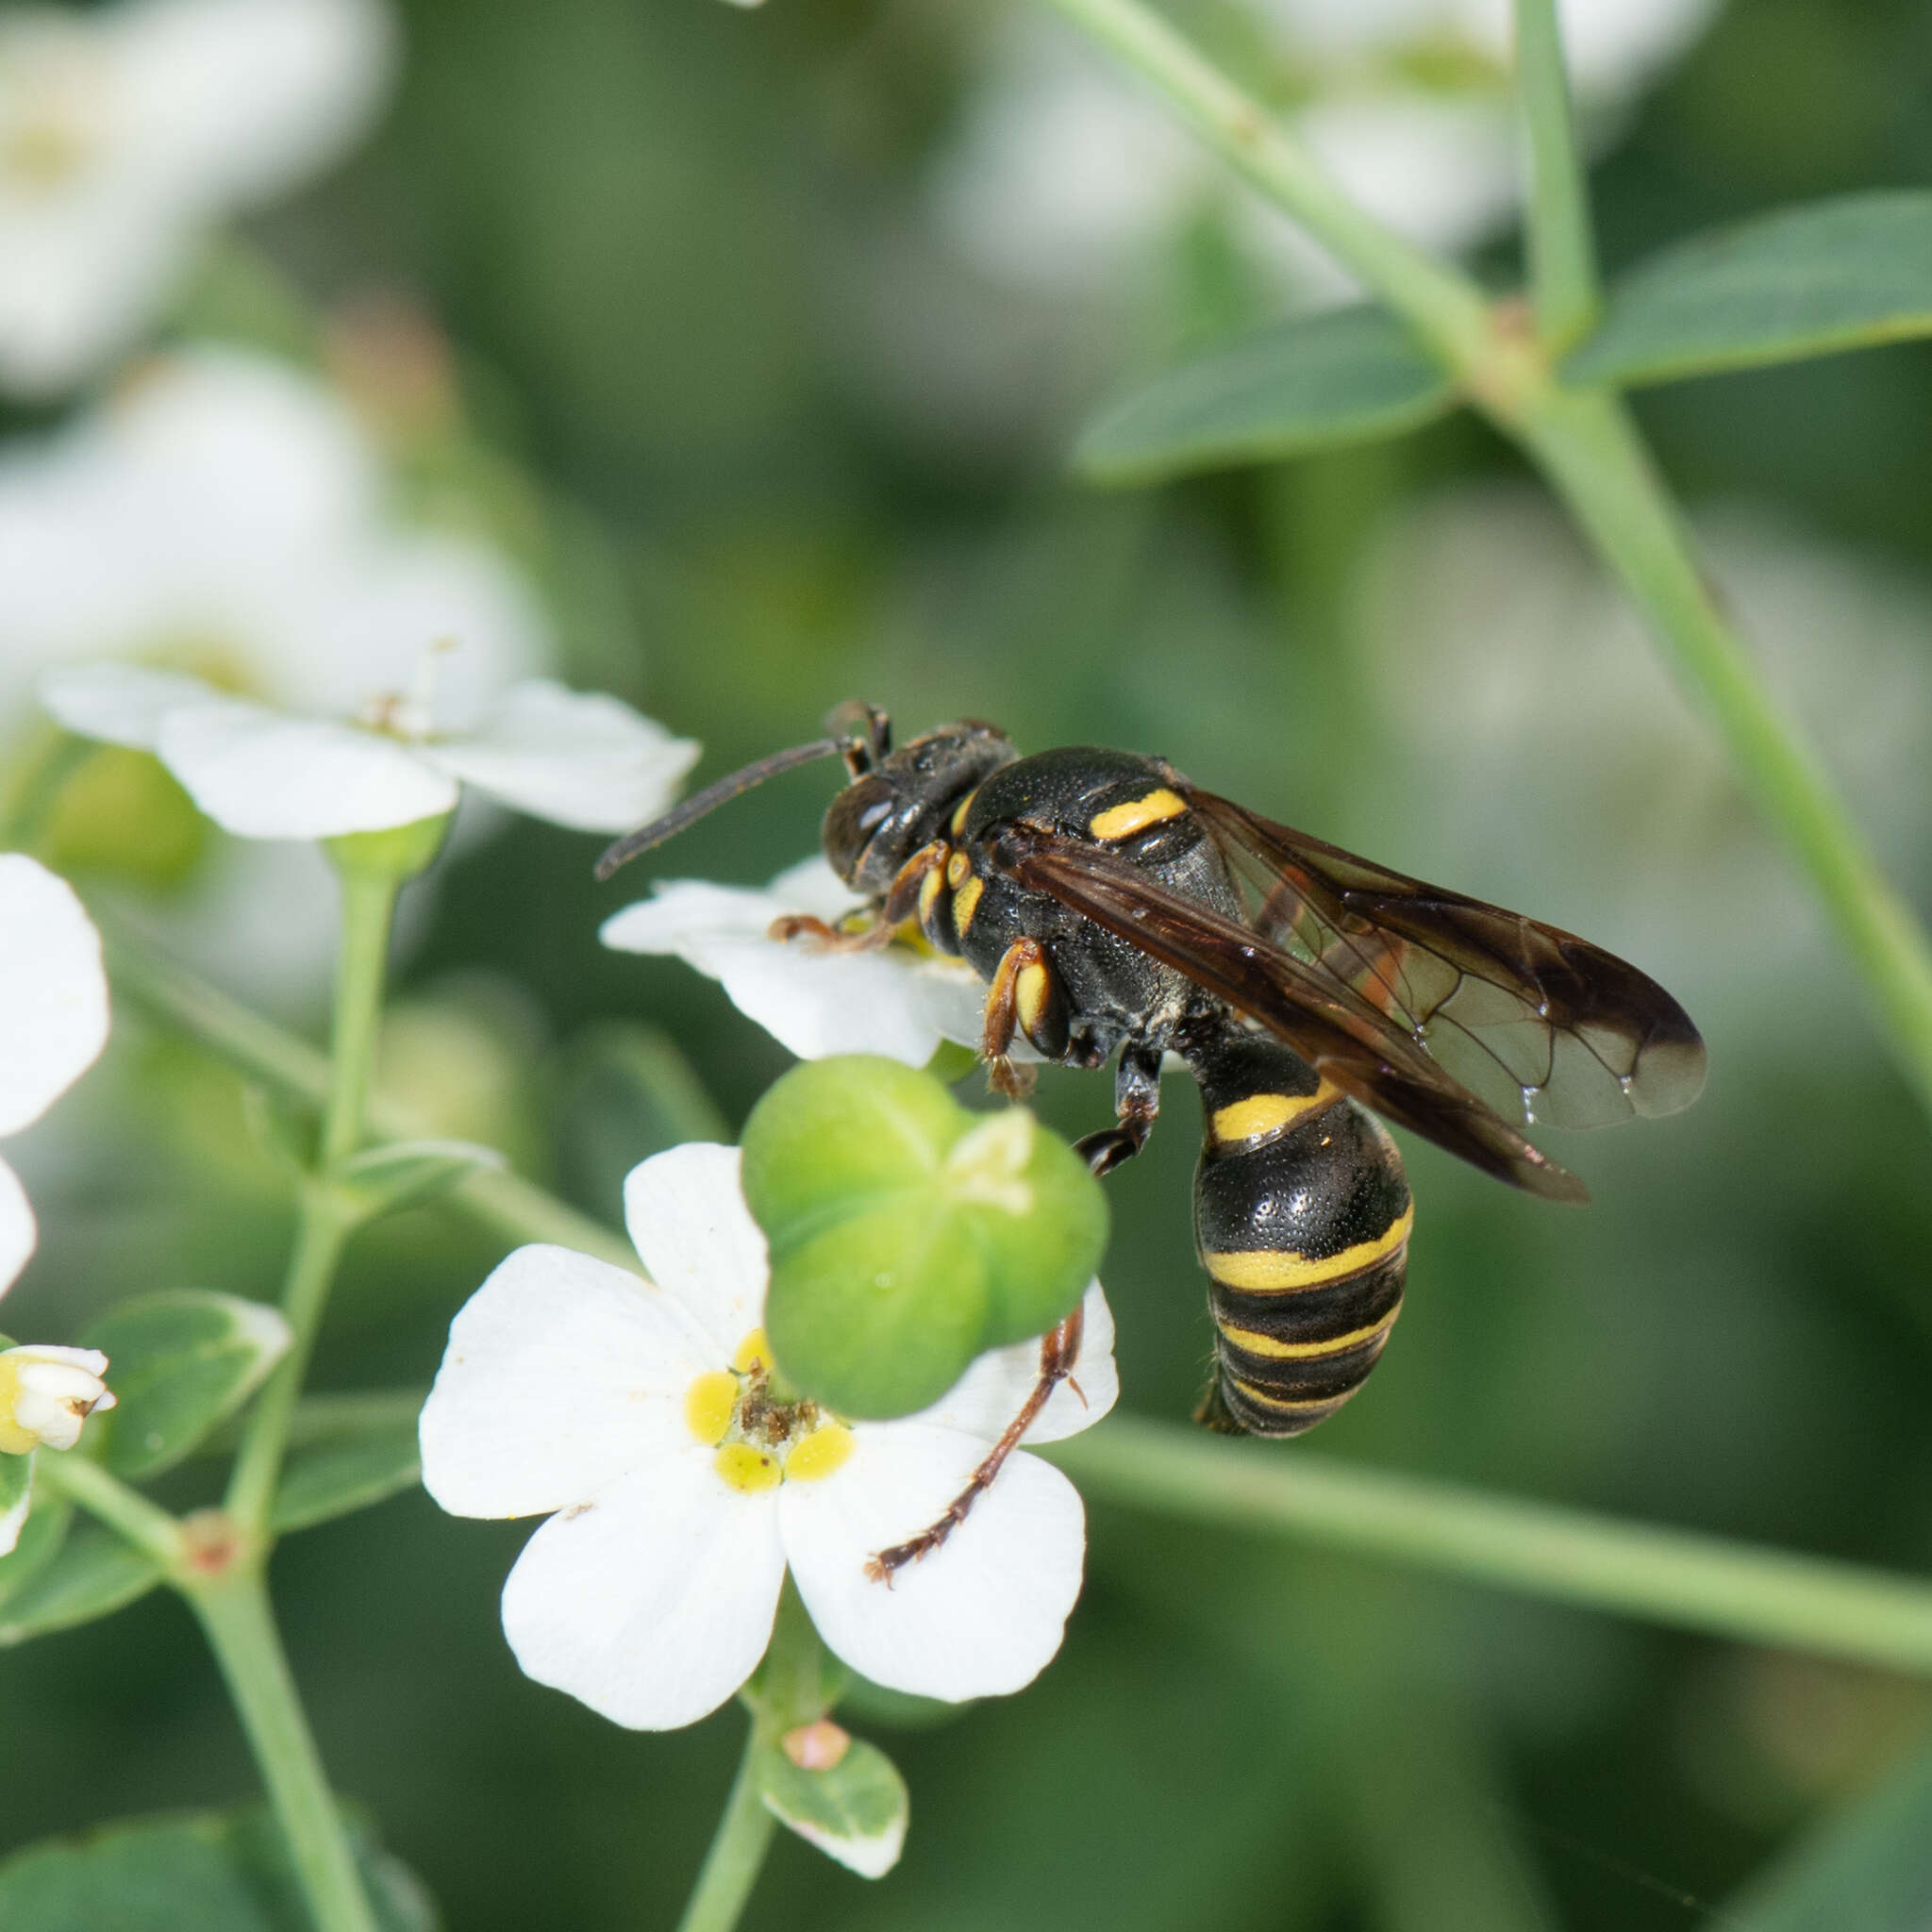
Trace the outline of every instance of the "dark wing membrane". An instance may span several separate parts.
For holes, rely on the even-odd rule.
[[[1255,897],[1254,926],[1261,936],[1291,949],[1406,1030],[1455,1077],[1500,1111],[1533,1124],[1582,1127],[1677,1111],[1696,1098],[1705,1081],[1706,1055],[1695,1028],[1675,999],[1637,969],[1578,937],[1474,899],[1400,874],[1247,811],[1224,798],[1183,788],[1191,807]]]
[[[1341,1089],[1380,1113],[1497,1177],[1546,1198],[1579,1201],[1588,1197],[1580,1180],[1532,1147],[1516,1128],[1451,1076],[1407,1031],[1331,975],[1303,961],[1240,923],[1164,890],[1129,860],[1089,844],[1025,825],[1003,833],[990,853],[993,864],[1024,888],[1041,891],[1200,985],[1288,1042]]]

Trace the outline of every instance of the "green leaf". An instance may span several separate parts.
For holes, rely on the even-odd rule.
[[[421,1470],[417,1430],[413,1422],[313,1445],[291,1455],[277,1490],[271,1516],[271,1527],[278,1534],[300,1530],[372,1506],[419,1482]]]
[[[492,1148],[455,1139],[423,1139],[385,1143],[358,1154],[334,1170],[332,1178],[337,1189],[348,1196],[361,1214],[372,1217],[431,1200],[479,1169],[502,1170],[507,1164],[503,1154]]]
[[[63,1546],[73,1517],[73,1508],[64,1497],[43,1492],[36,1497],[13,1550],[0,1557],[0,1613],[33,1577],[44,1570]]]
[[[935,1078],[885,1058],[843,1056],[798,1066],[769,1090],[747,1122],[743,1142],[744,1197],[770,1241],[772,1274],[765,1325],[779,1371],[799,1389],[847,1416],[879,1418],[913,1412],[938,1399],[981,1352],[1044,1333],[1077,1303],[1106,1244],[1107,1203],[1082,1159],[1020,1108],[978,1115],[959,1107]]]
[[[1138,485],[1209,469],[1283,458],[1330,447],[1390,437],[1425,424],[1449,410],[1456,401],[1454,384],[1394,317],[1374,306],[1357,306],[1269,325],[1162,375],[1098,417],[1082,435],[1074,453],[1075,467],[1091,481]]]
[[[123,1480],[143,1480],[187,1457],[206,1434],[241,1407],[288,1348],[290,1331],[280,1312],[263,1304],[209,1291],[175,1289],[135,1298],[110,1308],[87,1330],[82,1341],[109,1357],[108,1382],[119,1406],[99,1419],[106,1468]]]
[[[902,1776],[885,1754],[862,1740],[848,1740],[842,1759],[833,1768],[808,1771],[795,1765],[778,1745],[768,1746],[758,1757],[758,1778],[761,1802],[786,1826],[855,1873],[873,1879],[884,1875],[898,1861],[908,1825],[908,1797]]]
[[[1780,210],[1678,244],[1637,267],[1614,288],[1602,325],[1561,365],[1564,380],[1580,385],[1630,386],[1816,356],[1932,333],[1932,191],[1893,191],[1848,196]]]
[[[155,1561],[106,1529],[85,1524],[67,1540],[57,1555],[25,1582],[0,1609],[0,1646],[11,1646],[42,1635],[98,1619],[139,1599],[161,1581],[161,1573]],[[0,1924],[9,1924],[1,1914]]]
[[[1868,1794],[1832,1816],[1776,1862],[1721,1915],[1721,1924],[1740,1932],[1924,1932],[1932,1920],[1932,1751],[1922,1751]]]
[[[312,1924],[278,1827],[264,1807],[251,1807],[234,1811],[166,1816],[115,1823],[82,1837],[47,1840],[16,1853],[0,1865],[0,1923],[10,1932],[309,1932]],[[349,1839],[380,1932],[436,1932],[440,1917],[419,1879],[381,1846],[367,1824],[353,1812],[344,1813]]]

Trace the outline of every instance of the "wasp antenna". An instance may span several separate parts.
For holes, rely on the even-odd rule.
[[[796,767],[843,751],[845,739],[828,738],[771,755],[708,786],[657,820],[617,840],[602,854],[595,867],[595,877],[602,882],[632,859],[676,836],[715,808],[773,777]]]

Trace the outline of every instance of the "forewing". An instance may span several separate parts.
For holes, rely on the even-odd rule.
[[[1587,1199],[1581,1182],[1531,1146],[1517,1129],[1449,1074],[1407,1031],[1336,978],[1239,923],[1164,890],[1129,860],[1084,842],[1025,826],[1013,826],[994,841],[991,861],[1024,888],[1041,891],[1155,958],[1186,975],[1291,1045],[1343,1091],[1388,1118],[1503,1180],[1551,1199]]]
[[[1187,788],[1189,804],[1254,896],[1256,932],[1292,951],[1402,1027],[1457,1079],[1504,1114],[1535,1124],[1579,1127],[1677,1111],[1695,1099],[1705,1081],[1706,1049],[1676,1000],[1638,969],[1575,935],[1374,864],[1246,810],[1231,801]]]

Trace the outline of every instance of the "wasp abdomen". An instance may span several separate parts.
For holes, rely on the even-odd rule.
[[[1227,1418],[1247,1432],[1270,1436],[1296,1435],[1323,1421],[1359,1387],[1378,1357],[1400,1308],[1413,1208],[1398,1152],[1379,1124],[1284,1045],[1245,1034],[1221,1042],[1193,1061],[1207,1108],[1207,1136],[1194,1191],[1197,1252],[1210,1278],[1209,1306],[1216,1326],[1220,1404]]]

